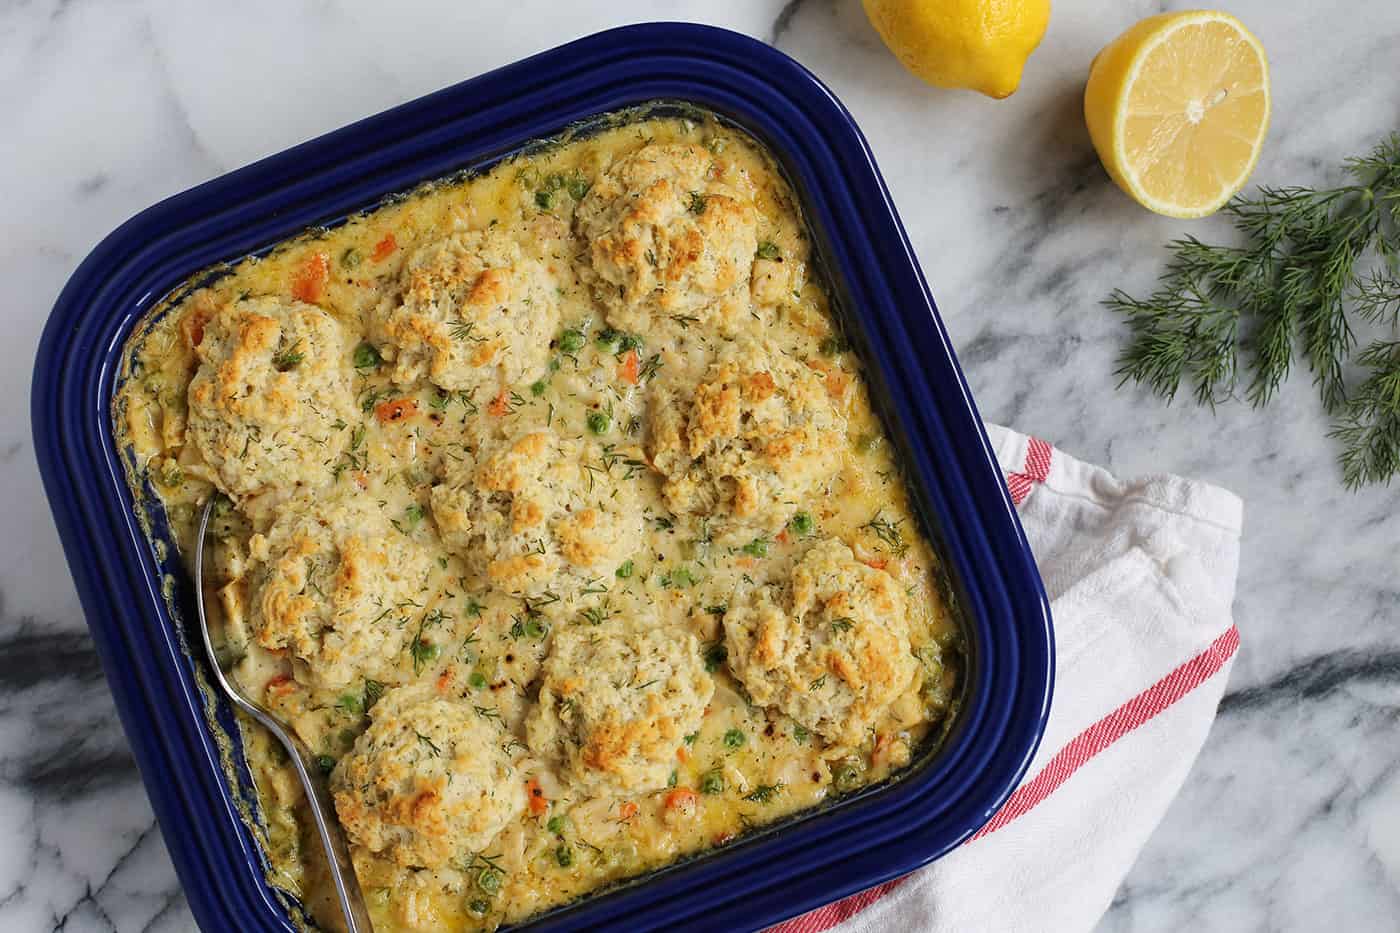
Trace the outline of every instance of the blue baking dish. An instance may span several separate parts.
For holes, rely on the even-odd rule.
[[[200,694],[201,665],[184,649],[182,619],[190,618],[192,592],[175,552],[146,538],[113,435],[111,403],[122,372],[121,349],[144,315],[198,271],[268,248],[312,225],[328,225],[427,180],[490,165],[529,144],[599,115],[660,100],[704,108],[743,128],[770,149],[798,191],[844,325],[863,351],[877,404],[903,454],[923,517],[942,552],[964,620],[969,659],[961,711],[944,744],[889,782],[686,862],[537,918],[531,930],[579,929],[617,923],[631,930],[673,928],[731,930],[760,928],[922,866],[960,844],[988,820],[1015,787],[1035,752],[1049,710],[1054,664],[1048,604],[1035,565],[933,300],[864,138],[832,92],[796,62],[758,41],[720,29],[683,24],[646,24],[599,33],[397,107],[177,195],[137,215],[106,238],[78,268],[57,301],[40,343],[31,397],[35,442],[43,480],[99,655],[190,907],[204,930],[290,930],[302,923],[295,903],[267,883],[260,851],[244,814],[256,814],[228,708]]]

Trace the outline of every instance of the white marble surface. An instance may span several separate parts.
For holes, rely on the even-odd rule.
[[[1102,930],[1400,930],[1400,517],[1400,489],[1342,492],[1308,380],[1295,377],[1271,410],[1170,408],[1131,389],[1116,391],[1112,368],[1122,329],[1097,303],[1112,286],[1144,289],[1163,258],[1158,244],[1179,232],[1218,233],[1218,221],[1188,225],[1146,214],[1117,193],[1095,162],[1078,110],[1083,78],[1092,53],[1134,19],[1183,4],[1130,0],[1057,0],[1048,36],[1028,67],[1024,88],[1006,103],[925,88],[887,56],[854,0],[616,3],[270,0],[254,3],[9,0],[0,4],[0,334],[0,620],[0,923],[0,930],[178,930],[192,927],[89,643],[34,466],[27,405],[33,348],[55,295],[83,255],[113,226],[156,199],[364,115],[604,26],[645,19],[700,19],[774,41],[826,79],[857,117],[879,158],[985,416],[1035,433],[1121,473],[1163,469],[1210,479],[1243,495],[1248,506],[1236,616],[1245,641],[1219,721],[1186,789],[1130,873]],[[1314,183],[1400,121],[1400,5],[1393,0],[1237,0],[1229,5],[1259,34],[1274,60],[1275,122],[1257,180]]]

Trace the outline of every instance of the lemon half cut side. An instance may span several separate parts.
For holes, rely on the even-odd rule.
[[[1246,183],[1258,160],[1268,128],[1271,105],[1267,57],[1259,42],[1236,17],[1218,11],[1188,11],[1151,17],[1136,24],[1102,50],[1092,64],[1085,94],[1085,117],[1093,144],[1110,176],[1131,197],[1154,212],[1181,218],[1201,217],[1217,211]]]

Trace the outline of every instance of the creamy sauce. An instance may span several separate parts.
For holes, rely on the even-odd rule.
[[[810,243],[793,194],[766,155],[749,138],[710,120],[650,119],[553,146],[470,179],[432,185],[328,231],[314,232],[234,266],[201,291],[181,296],[136,336],[128,376],[114,409],[120,433],[135,452],[131,479],[154,483],[185,554],[199,505],[215,492],[213,472],[190,439],[187,393],[199,364],[188,333],[199,310],[251,296],[297,297],[330,313],[344,330],[356,406],[315,496],[360,495],[393,519],[396,530],[433,559],[420,599],[403,615],[400,646],[379,677],[327,690],[285,649],[267,649],[249,626],[253,539],[299,498],[284,492],[245,496],[221,508],[214,532],[213,600],[224,650],[242,687],[286,718],[331,770],[365,731],[374,702],[396,683],[452,684],[497,728],[517,780],[532,780],[539,796],[485,846],[432,868],[411,866],[357,844],[353,856],[378,930],[491,930],[688,856],[726,846],[749,831],[894,774],[937,738],[952,715],[959,664],[956,627],[940,590],[937,558],[922,535],[892,450],[871,405],[858,360],[835,327],[824,289],[808,267]],[[657,386],[700,378],[723,342],[697,320],[677,313],[642,331],[637,362],[608,335],[596,291],[576,270],[587,254],[572,225],[579,197],[607,167],[648,143],[696,143],[715,155],[718,170],[752,197],[765,275],[783,275],[783,293],[739,323],[821,374],[845,426],[836,473],[778,535],[714,536],[703,516],[672,514],[646,457],[649,410]],[[723,618],[729,604],[769,582],[782,584],[817,537],[845,541],[857,559],[894,577],[907,598],[909,649],[919,662],[920,677],[858,742],[827,741],[776,709],[755,704],[725,662]],[[642,534],[617,570],[590,580],[567,580],[528,600],[483,585],[439,538],[429,498],[455,450],[465,451],[541,428],[609,446],[590,470],[591,482],[626,490],[643,516]],[[635,617],[695,634],[715,688],[699,727],[679,745],[667,787],[636,793],[591,793],[527,752],[525,727],[554,634],[559,628]],[[559,324],[546,376],[489,393],[443,392],[426,380],[406,386],[391,383],[388,364],[362,358],[369,318],[414,251],[457,230],[486,230],[495,225],[514,231],[553,277]],[[244,747],[262,802],[272,882],[303,901],[320,927],[341,927],[299,786],[281,750],[256,725],[243,724]]]

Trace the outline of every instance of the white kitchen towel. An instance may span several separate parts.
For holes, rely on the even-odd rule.
[[[1243,503],[1223,489],[1166,474],[1121,481],[1100,468],[1072,459],[1039,440],[989,424],[988,431],[1051,600],[1058,668],[1051,713],[1041,746],[1023,782],[996,816],[967,843],[927,868],[775,926],[770,933],[902,933],[909,930],[945,933],[1069,933],[1092,930],[1186,776],[1207,737],[1240,639],[1231,616]]]

